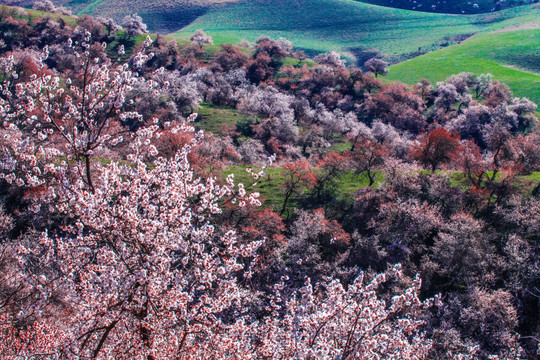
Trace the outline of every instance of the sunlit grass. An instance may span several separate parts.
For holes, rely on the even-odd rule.
[[[489,33],[475,36],[458,45],[430,53],[390,67],[387,78],[391,80],[399,80],[409,84],[414,84],[424,77],[434,83],[443,80],[450,75],[465,71],[479,74],[490,73],[494,75],[495,80],[501,81],[508,85],[516,96],[527,97],[536,103],[540,103],[540,65],[538,49],[540,42],[540,29],[526,29],[514,31]]]
[[[518,23],[534,17],[540,14],[540,10],[529,7],[523,7],[506,10],[496,13],[470,16],[427,13],[375,6],[350,0],[308,0],[295,2],[280,0],[271,1],[254,0],[247,2],[243,2],[213,9],[198,18],[193,23],[173,35],[182,38],[187,38],[197,29],[202,29],[213,37],[215,43],[236,43],[243,39],[254,42],[261,34],[275,38],[284,37],[292,41],[296,47],[316,51],[338,50],[345,54],[351,55],[350,48],[375,48],[388,55],[404,54],[417,51],[419,47],[425,49],[431,49],[442,41],[450,42],[453,35],[468,34]]]

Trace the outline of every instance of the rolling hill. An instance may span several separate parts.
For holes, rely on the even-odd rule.
[[[412,85],[422,78],[426,78],[433,82],[444,80],[447,76],[464,71],[473,72],[477,74],[490,73],[494,75],[495,79],[503,82],[510,86],[516,96],[525,96],[540,105],[540,21],[533,21],[522,25],[492,32],[477,35],[459,44],[443,49],[391,66],[387,78],[391,80],[399,80]]]
[[[139,13],[153,32],[171,33],[186,26],[190,29],[200,25],[213,30],[241,31],[244,37],[253,38],[249,32],[271,31],[278,28],[284,32],[299,32],[303,29],[310,30],[321,27],[320,31],[309,31],[305,35],[296,34],[295,39],[306,38],[318,35],[325,36],[322,40],[336,43],[341,46],[357,47],[358,43],[366,43],[362,48],[398,40],[408,41],[412,44],[405,44],[408,52],[417,51],[419,46],[425,51],[435,49],[437,40],[444,43],[449,41],[443,39],[446,35],[452,43],[452,36],[477,32],[491,19],[488,15],[467,17],[444,14],[425,13],[416,11],[404,11],[399,8],[429,11],[448,11],[478,5],[477,11],[491,11],[494,6],[493,0],[478,0],[474,2],[462,0],[443,2],[436,0],[275,0],[113,0],[53,0],[54,4],[69,7],[76,15],[85,14],[110,17],[120,20],[127,14]],[[0,0],[0,3],[31,7],[34,0]],[[502,6],[509,7],[537,0],[506,0]],[[523,7],[516,12],[504,12],[501,17],[513,17],[528,12]],[[336,32],[334,38],[343,37],[340,42],[327,34],[332,31]],[[415,47],[413,41],[418,35],[420,44]],[[374,46],[388,53],[387,49]],[[368,3],[385,6],[373,6]],[[370,32],[377,33],[371,37]],[[437,3],[434,9],[432,3]]]
[[[493,0],[474,0],[476,1],[462,0],[445,1],[435,0],[357,0],[357,1],[384,6],[412,10],[432,12],[443,13],[466,14],[474,14],[490,12],[538,2],[538,0],[505,0],[501,1]]]
[[[351,58],[355,55],[361,59],[363,52],[377,49],[392,61],[396,62],[455,43],[475,33],[496,29],[540,18],[540,9],[532,5],[515,8],[487,14],[473,15],[454,15],[419,12],[371,5],[351,0],[275,0],[271,2],[263,0],[254,0],[249,2],[235,3],[212,9],[178,32],[174,36],[186,39],[196,29],[202,29],[214,38],[215,43],[237,42],[243,39],[253,41],[261,35],[265,35],[276,38],[284,37],[292,41],[295,46],[308,50],[321,52],[335,50],[347,55]]]
[[[537,24],[540,17],[540,8],[539,4],[523,6],[485,14],[467,15],[456,15],[422,12],[372,5],[367,2],[398,6],[411,2],[394,0],[245,0],[158,0],[154,1],[134,0],[57,0],[56,4],[70,7],[79,13],[114,17],[118,19],[129,13],[139,13],[148,24],[151,31],[171,32],[185,26],[171,36],[187,39],[196,29],[202,29],[214,38],[215,43],[234,43],[244,39],[253,41],[263,34],[275,38],[284,37],[292,41],[294,45],[312,54],[326,51],[335,50],[360,64],[377,53],[393,63],[410,60],[392,67],[388,78],[413,84],[424,76],[435,83],[451,74],[464,71],[479,73],[491,72],[498,79],[509,84],[517,95],[526,96],[540,103],[538,79],[539,72],[538,29],[526,29],[524,24]],[[416,4],[425,5],[433,0],[417,0]],[[483,0],[477,2],[481,8],[489,2]],[[456,45],[474,34],[479,34],[462,43]],[[521,1],[509,1],[507,5],[517,4]],[[511,31],[493,32],[505,28]],[[454,1],[455,5],[465,1]],[[18,3],[26,1],[11,0]]]
[[[136,13],[140,15],[149,26],[149,29],[153,32],[169,33],[177,30],[187,25],[210,9],[214,7],[233,2],[237,2],[241,0],[154,0],[150,1],[144,0],[52,0],[55,5],[70,8],[76,15],[86,14],[97,16],[111,17],[119,22],[124,16]],[[32,7],[34,0],[0,0],[0,3],[19,6]]]

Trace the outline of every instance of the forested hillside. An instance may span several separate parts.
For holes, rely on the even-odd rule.
[[[539,356],[540,318],[540,138],[536,106],[525,91],[518,96],[494,74],[457,71],[434,83],[423,79],[408,85],[387,80],[388,63],[373,57],[361,68],[348,66],[336,51],[309,57],[277,32],[237,44],[214,44],[212,37],[199,29],[184,40],[147,33],[141,18],[129,17],[122,27],[110,19],[68,15],[0,6],[0,354],[7,359],[447,359],[535,359]]]

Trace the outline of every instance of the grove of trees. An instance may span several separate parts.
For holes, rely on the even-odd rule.
[[[4,358],[69,359],[294,359],[536,359],[540,335],[540,246],[540,134],[536,124],[536,105],[526,98],[513,97],[510,89],[488,74],[459,73],[435,85],[425,80],[412,87],[397,83],[384,84],[377,78],[387,67],[375,59],[368,73],[346,66],[337,53],[320,54],[312,61],[285,39],[260,38],[255,44],[213,46],[211,37],[198,30],[186,45],[162,36],[136,41],[147,29],[137,16],[126,17],[121,27],[109,19],[75,18],[73,27],[62,16],[31,18],[16,8],[1,7],[0,18],[0,352]],[[203,116],[209,108],[236,119],[233,123]],[[217,130],[202,132],[206,120],[218,122]]]

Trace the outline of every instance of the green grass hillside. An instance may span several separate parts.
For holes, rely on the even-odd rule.
[[[230,0],[157,0],[152,2],[140,0],[62,0],[55,3],[71,7],[82,13],[121,17],[126,14],[137,12],[151,25],[151,29],[175,29],[192,20],[190,24],[172,36],[185,40],[197,29],[203,29],[212,36],[217,44],[238,42],[242,39],[253,41],[263,34],[276,38],[283,36],[292,41],[295,46],[314,52],[337,50],[351,59],[358,58],[361,63],[378,51],[394,62],[429,53],[392,67],[388,78],[412,84],[424,76],[434,82],[442,80],[451,74],[466,71],[481,73],[489,72],[512,88],[516,95],[529,97],[540,104],[539,76],[540,72],[538,45],[540,41],[539,32],[540,5],[530,5],[480,15],[455,15],[420,12],[372,5],[352,0],[252,0],[248,1]],[[454,45],[457,41],[475,33],[481,33],[458,45]]]
[[[95,16],[113,17],[116,21],[121,21],[124,16],[136,13],[143,17],[144,21],[152,32],[170,33],[175,31],[188,24],[206,12],[210,8],[232,2],[237,2],[242,0],[51,0],[57,6],[63,6],[69,8],[74,14],[78,15],[87,14]],[[0,0],[0,2],[9,5],[20,6],[31,8],[33,4],[34,0]]]
[[[282,36],[292,41],[295,46],[309,50],[318,51],[337,50],[349,55],[368,49],[377,49],[389,57],[396,58],[419,50],[424,52],[434,50],[442,46],[452,44],[457,37],[520,23],[540,17],[540,9],[533,6],[526,6],[493,13],[477,15],[453,15],[419,12],[371,5],[351,0],[276,0],[272,1],[254,0],[249,2],[235,3],[212,9],[174,35],[186,39],[195,29],[202,29],[213,37],[216,43],[226,43],[237,42],[243,39],[253,41],[261,35],[265,35],[276,38]]]
[[[155,0],[150,1],[146,0],[71,0],[67,1],[54,1],[57,3],[64,3],[64,6],[72,8],[78,15],[83,14],[88,14],[96,16],[106,16],[121,20],[125,15],[137,13],[143,18],[151,31],[156,32],[168,33],[175,31],[188,24],[206,12],[210,8],[228,3],[240,1],[238,0]]]
[[[447,76],[464,71],[476,73],[492,73],[494,77],[510,86],[516,96],[526,96],[540,105],[540,22],[532,22],[519,27],[477,35],[460,44],[436,51],[390,67],[387,78],[391,80],[399,80],[412,85],[422,78],[426,78],[433,82],[444,80]]]
[[[63,19],[66,24],[70,26],[76,26],[76,17],[72,16],[63,15],[47,13],[48,12],[39,11],[31,9],[26,9],[26,14],[22,14],[18,13],[15,9],[9,6],[4,5],[0,5],[0,11],[5,15],[9,14],[9,16],[13,16],[16,19],[23,19],[31,22],[37,19],[44,17],[49,17],[56,20],[59,19]]]
[[[504,9],[533,3],[538,0],[506,0],[502,1],[492,0],[477,0],[473,1],[467,0],[453,0],[449,1],[431,0],[356,0],[358,1],[377,5],[393,7],[412,10],[433,12],[442,13],[451,13],[460,14],[464,13],[469,14],[475,14],[496,11]]]

